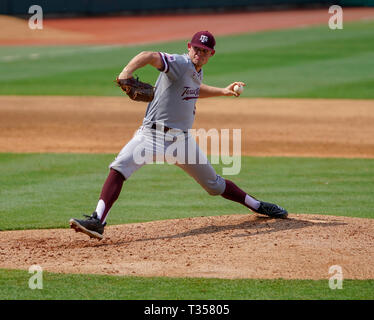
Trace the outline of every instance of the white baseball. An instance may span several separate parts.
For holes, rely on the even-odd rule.
[[[235,85],[233,89],[235,92],[241,94],[243,91],[243,86],[239,85]]]

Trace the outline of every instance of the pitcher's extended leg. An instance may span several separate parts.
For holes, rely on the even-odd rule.
[[[110,172],[103,186],[101,193],[99,202],[98,202],[96,210],[98,218],[100,219],[101,223],[104,223],[107,215],[109,211],[114,203],[118,198],[122,189],[123,183],[125,180],[122,174],[117,171],[113,169],[110,169]]]
[[[226,199],[237,202],[247,207],[254,212],[277,218],[286,218],[288,214],[287,210],[275,204],[270,203],[258,200],[241,189],[233,182],[218,175],[207,159],[206,156],[191,137],[188,141],[189,146],[188,147],[187,152],[193,152],[197,155],[196,159],[200,159],[199,163],[193,164],[195,163],[176,164],[180,167],[192,177],[211,195],[220,195]]]

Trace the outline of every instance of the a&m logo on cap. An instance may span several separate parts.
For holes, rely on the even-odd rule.
[[[190,45],[206,49],[211,50],[213,53],[214,55],[214,47],[216,43],[213,35],[208,31],[199,31],[193,35],[191,42],[189,43]]]
[[[200,38],[200,42],[204,43],[208,41],[208,36],[204,35],[201,35]]]

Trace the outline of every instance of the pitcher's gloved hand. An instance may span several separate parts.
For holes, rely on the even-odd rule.
[[[118,85],[132,100],[137,101],[149,102],[153,100],[154,96],[154,87],[150,84],[139,81],[139,78],[138,78],[130,77],[132,78],[125,79],[121,79],[117,78],[116,81]]]

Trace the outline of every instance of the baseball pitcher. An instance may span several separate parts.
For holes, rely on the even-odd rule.
[[[214,87],[203,83],[203,67],[215,53],[215,46],[216,42],[213,35],[207,31],[201,31],[196,33],[188,44],[188,52],[182,55],[159,52],[142,52],[137,55],[127,64],[119,75],[116,81],[131,99],[139,101],[149,101],[142,124],[134,136],[123,148],[111,164],[109,174],[103,186],[97,206],[91,216],[86,215],[86,219],[81,220],[75,219],[70,219],[70,226],[78,232],[82,232],[93,238],[102,239],[107,216],[113,204],[119,197],[124,181],[128,180],[134,172],[147,163],[151,163],[171,156],[168,151],[171,144],[176,145],[177,155],[173,155],[176,165],[185,171],[211,195],[219,195],[227,199],[240,203],[256,213],[266,215],[273,218],[286,218],[288,214],[286,210],[278,205],[258,200],[239,188],[235,183],[218,175],[189,132],[192,127],[195,115],[197,99],[221,96],[240,96],[239,92],[234,90],[234,86],[244,86],[244,82],[234,82],[224,88]],[[133,77],[134,72],[148,64],[161,71],[154,87],[143,83]]]

